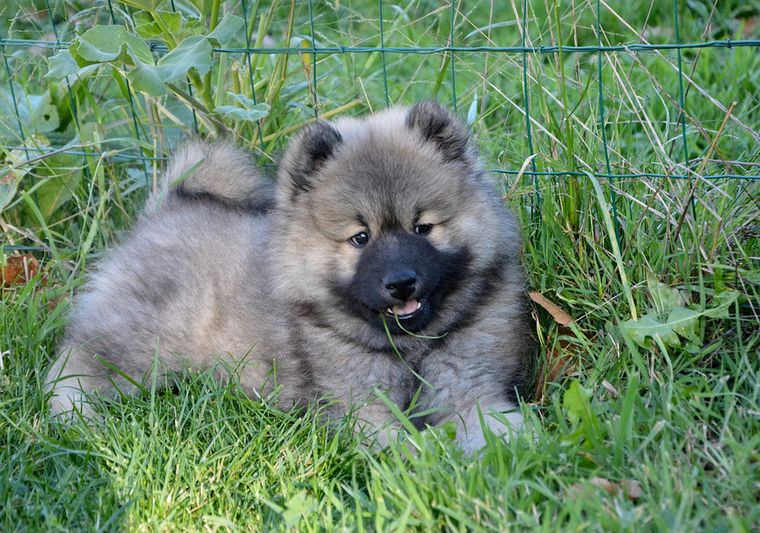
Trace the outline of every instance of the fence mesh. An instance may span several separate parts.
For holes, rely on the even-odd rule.
[[[198,2],[174,0],[161,3],[140,0],[91,2],[9,2],[0,33],[0,143],[6,166],[18,176],[43,160],[45,179],[90,176],[93,159],[111,164],[123,177],[126,192],[150,184],[173,143],[190,132],[232,135],[271,162],[289,135],[307,121],[375,110],[390,105],[432,97],[449,104],[474,128],[494,173],[524,177],[539,194],[543,182],[592,175],[605,180],[757,180],[760,176],[758,9],[738,1],[730,10],[717,1],[628,2],[626,7],[600,0],[565,2],[412,2],[402,5],[383,1],[309,2],[252,0],[213,2],[210,15],[195,7]],[[88,28],[105,24],[112,37],[86,40]]]

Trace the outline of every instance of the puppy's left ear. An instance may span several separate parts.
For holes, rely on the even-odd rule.
[[[288,191],[292,200],[301,193],[311,191],[313,178],[326,161],[330,159],[343,140],[338,130],[328,123],[320,121],[304,127],[291,142],[280,163],[278,171],[278,186]]]
[[[410,108],[406,117],[406,125],[409,129],[417,131],[425,140],[434,144],[442,154],[446,161],[464,160],[468,162],[471,158],[469,143],[470,134],[468,128],[456,117],[449,111],[435,101],[424,101],[416,104]]]

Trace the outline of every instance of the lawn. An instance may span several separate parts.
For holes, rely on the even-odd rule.
[[[736,0],[630,0],[626,2],[536,0],[446,3],[418,0],[400,3],[348,0],[332,2],[153,0],[11,0],[0,5],[0,245],[0,530],[264,530],[540,529],[545,530],[757,530],[760,526],[760,289],[758,205],[760,161],[760,5]],[[43,383],[65,325],[69,302],[97,258],[129,228],[174,144],[185,135],[228,136],[255,153],[263,170],[271,172],[290,135],[309,120],[359,114],[431,97],[455,108],[477,137],[485,164],[525,229],[524,261],[537,302],[534,307],[538,370],[534,396],[521,403],[527,429],[507,443],[494,437],[479,456],[467,456],[455,447],[448,427],[408,433],[406,441],[381,452],[369,450],[349,419],[325,428],[316,415],[280,412],[272,399],[254,403],[231,381],[219,384],[208,373],[182,376],[176,392],[153,389],[138,397],[98,400],[102,419],[62,425],[50,419]],[[675,43],[709,43],[701,48],[660,46]]]

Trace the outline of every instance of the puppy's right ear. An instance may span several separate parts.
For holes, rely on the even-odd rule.
[[[291,200],[299,194],[311,190],[314,175],[329,158],[333,156],[335,149],[343,140],[340,134],[333,126],[326,122],[319,121],[303,128],[291,142],[282,159],[278,171],[278,185],[288,190]]]
[[[410,108],[406,117],[406,123],[407,127],[418,132],[425,141],[433,143],[439,150],[445,161],[471,160],[471,152],[469,148],[469,142],[470,134],[467,127],[448,110],[434,101],[423,101]]]

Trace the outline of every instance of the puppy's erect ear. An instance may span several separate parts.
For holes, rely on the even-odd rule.
[[[299,193],[309,191],[312,185],[311,181],[314,174],[333,154],[335,149],[343,141],[340,133],[332,126],[325,122],[320,121],[303,128],[299,134],[292,140],[281,161],[278,172],[278,179],[280,186],[289,189],[292,197],[296,197]]]
[[[448,161],[467,159],[469,134],[467,127],[449,111],[436,102],[432,101],[425,101],[414,105],[408,112],[406,119],[406,127],[419,132],[425,140],[431,142],[436,145],[443,155],[444,159]]]

